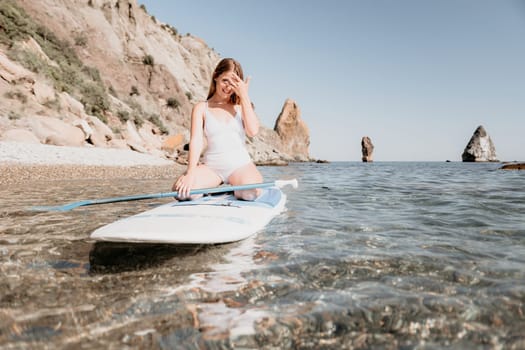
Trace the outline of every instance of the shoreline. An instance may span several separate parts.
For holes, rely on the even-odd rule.
[[[53,165],[58,165],[62,164],[71,165],[119,166],[152,165],[168,165],[174,162],[158,156],[141,153],[128,149],[85,147],[58,146],[35,143],[12,142],[0,141],[0,164],[8,163],[8,164]]]
[[[185,166],[176,163],[176,162],[152,155],[139,153],[131,150],[88,147],[74,147],[12,142],[0,142],[0,186],[39,181],[49,181],[89,179],[114,179],[118,178],[127,179],[173,179],[184,170]]]
[[[184,169],[184,167],[175,163],[171,165],[146,165],[124,166],[90,165],[52,164],[47,165],[43,164],[0,163],[0,186],[5,186],[21,184],[31,182],[74,180],[94,180],[117,179],[175,179]]]

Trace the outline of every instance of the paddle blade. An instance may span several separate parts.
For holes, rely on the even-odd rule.
[[[280,188],[281,188],[285,186],[290,185],[295,189],[299,188],[298,187],[298,183],[297,179],[294,179],[290,180],[276,180],[274,185]]]
[[[88,200],[83,200],[85,201],[80,201],[66,204],[57,206],[34,206],[29,209],[32,211],[37,211],[41,212],[52,211],[63,212],[71,210],[81,206],[90,205],[92,202]]]

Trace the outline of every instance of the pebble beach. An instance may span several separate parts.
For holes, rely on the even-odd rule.
[[[151,155],[139,153],[131,150],[98,148],[90,147],[78,147],[56,146],[40,144],[11,142],[0,142],[0,185],[6,185],[31,181],[73,179],[106,179],[121,178],[125,179],[142,178],[172,178],[183,171],[184,167],[172,161]]]

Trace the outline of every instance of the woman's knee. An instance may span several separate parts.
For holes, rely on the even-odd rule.
[[[233,172],[229,177],[228,182],[233,185],[241,185],[262,182],[263,179],[261,174],[253,163],[249,163]]]
[[[261,189],[254,189],[250,190],[244,190],[234,191],[234,194],[237,199],[239,199],[247,201],[252,201],[256,200],[259,196],[261,192]]]

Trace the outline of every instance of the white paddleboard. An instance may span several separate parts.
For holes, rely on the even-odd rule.
[[[175,201],[127,218],[122,219],[101,227],[93,232],[90,237],[98,241],[152,243],[189,244],[214,244],[238,241],[246,238],[261,230],[277,215],[285,210],[286,195],[277,187],[264,188],[262,194],[256,201],[244,201],[236,199],[232,194],[224,194],[212,196],[206,196],[196,200],[179,202]]]

